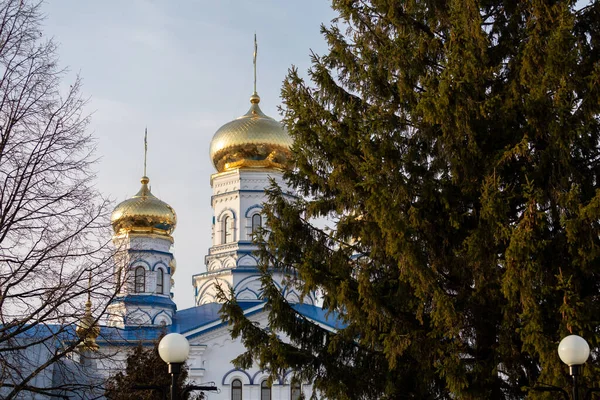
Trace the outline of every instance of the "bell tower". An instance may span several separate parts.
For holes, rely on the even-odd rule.
[[[261,299],[261,286],[256,257],[253,253],[258,248],[253,242],[253,233],[265,224],[265,217],[262,212],[262,205],[267,199],[266,190],[273,180],[287,193],[289,190],[283,178],[283,173],[287,167],[292,141],[285,128],[281,123],[263,113],[259,106],[261,100],[256,90],[256,64],[257,48],[255,35],[254,60],[254,91],[250,97],[250,108],[244,115],[223,125],[214,135],[210,144],[209,155],[217,172],[211,176],[212,197],[211,204],[214,214],[212,224],[212,244],[205,258],[207,272],[195,275],[193,279],[196,306],[217,301],[216,296],[216,285],[233,288],[238,301],[257,301]],[[281,287],[282,291],[291,302],[298,302],[298,296],[294,291],[283,284],[283,276],[275,276],[275,280]]]
[[[114,210],[111,217],[111,222],[114,232],[113,240],[116,250],[114,271],[118,294],[109,307],[109,325],[118,327],[135,326],[150,326],[171,325],[176,306],[172,299],[171,289],[174,282],[172,278],[175,271],[175,258],[171,251],[173,240],[172,233],[176,226],[176,214],[173,208],[153,195],[149,186],[150,181],[146,174],[146,156],[144,162],[144,175],[141,179],[141,187],[135,196],[120,203]],[[145,141],[145,155],[147,147],[147,131]]]

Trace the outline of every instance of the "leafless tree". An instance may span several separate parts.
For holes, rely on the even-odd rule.
[[[109,243],[108,204],[93,187],[94,141],[86,131],[89,119],[84,110],[85,101],[80,94],[80,82],[78,78],[68,87],[60,86],[66,72],[57,66],[57,46],[42,34],[40,4],[27,0],[0,0],[0,385],[0,392],[4,398],[13,398],[24,392],[54,395],[70,391],[81,392],[77,385],[68,388],[54,376],[46,376],[52,368],[73,354],[80,340],[74,333],[74,326],[83,316],[88,293],[93,293],[94,317],[100,318],[115,291],[112,280],[111,251]],[[94,276],[89,284],[88,275]],[[62,372],[70,373],[68,367]]]

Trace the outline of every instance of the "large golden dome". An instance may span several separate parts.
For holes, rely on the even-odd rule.
[[[111,221],[115,234],[131,232],[136,233],[152,233],[162,235],[170,236],[176,226],[176,214],[173,208],[164,202],[152,195],[148,186],[149,178],[145,176],[141,180],[142,186],[138,193],[131,198],[120,203],[114,210],[111,217]]]
[[[212,161],[217,171],[221,172],[238,168],[284,168],[289,158],[292,140],[281,123],[265,115],[259,108],[260,97],[255,93],[250,98],[251,106],[248,112],[242,116],[222,126],[215,134],[212,139],[209,152]]]

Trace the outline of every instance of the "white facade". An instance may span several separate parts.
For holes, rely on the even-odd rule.
[[[128,325],[145,326],[171,326],[176,307],[171,299],[172,275],[176,260],[171,252],[172,239],[164,236],[151,234],[128,234],[115,236],[113,242],[118,251],[115,257],[115,282],[119,290],[117,298],[108,308],[109,317],[108,326],[123,328]]]
[[[300,394],[290,386],[291,373],[281,377],[270,388],[261,386],[269,374],[255,367],[245,371],[235,369],[231,361],[246,350],[240,340],[231,338],[228,325],[223,323],[218,312],[220,305],[216,297],[216,286],[221,285],[226,291],[231,288],[250,319],[266,326],[267,316],[261,296],[262,289],[255,254],[256,246],[252,241],[254,230],[265,223],[262,206],[266,198],[265,190],[273,180],[287,191],[282,171],[275,169],[236,169],[215,174],[211,177],[213,218],[212,227],[212,245],[205,258],[206,272],[195,275],[192,282],[195,291],[196,307],[175,312],[169,305],[174,256],[171,252],[172,240],[163,235],[141,234],[115,236],[114,243],[120,249],[115,275],[123,284],[118,298],[110,307],[110,326],[117,329],[112,331],[114,344],[109,340],[99,341],[103,354],[117,353],[116,362],[104,366],[102,373],[106,376],[122,369],[125,357],[123,343],[137,344],[140,340],[150,342],[161,328],[169,332],[180,332],[189,339],[191,349],[188,361],[189,379],[197,384],[213,381],[221,393],[206,393],[208,399],[233,399],[233,390],[241,391],[243,400],[260,400],[266,397],[266,391],[270,391],[272,400],[291,400]],[[286,287],[283,275],[276,273],[275,280],[290,303],[298,303],[299,297],[293,289]],[[164,292],[158,290],[154,274],[158,269],[164,272]],[[142,292],[140,282],[136,282],[135,271],[142,267],[146,275]],[[307,381],[300,388],[308,398],[312,393],[312,386]],[[303,304],[313,306],[314,299],[307,295]],[[314,321],[322,325],[323,321]]]
[[[244,117],[243,125],[228,133],[247,135],[249,146],[258,146],[259,153],[268,147],[269,141],[254,143],[251,129],[266,131],[278,138],[280,144],[271,151],[264,152],[267,158],[257,161],[249,156],[237,167],[216,167],[221,171],[211,176],[213,218],[212,223],[212,244],[205,258],[206,272],[195,275],[192,280],[195,296],[195,307],[184,310],[177,310],[171,294],[176,266],[172,249],[173,239],[171,235],[176,224],[175,210],[151,194],[146,175],[141,179],[142,187],[138,193],[115,208],[112,221],[115,232],[113,242],[117,250],[114,273],[118,294],[108,308],[108,324],[102,327],[97,342],[100,347],[95,368],[97,374],[106,377],[123,370],[128,351],[140,343],[151,345],[164,333],[179,332],[190,341],[191,351],[187,362],[190,380],[197,384],[212,382],[220,389],[220,393],[205,393],[208,399],[257,400],[296,400],[302,391],[307,398],[312,394],[312,386],[308,381],[293,389],[290,385],[291,371],[277,379],[270,388],[264,385],[268,373],[256,367],[244,371],[236,369],[230,361],[246,351],[240,339],[232,340],[227,322],[222,322],[217,291],[219,285],[227,294],[231,288],[246,316],[264,326],[268,325],[256,256],[252,253],[258,249],[252,241],[254,232],[266,223],[262,208],[267,198],[266,191],[272,180],[293,197],[284,181],[281,162],[283,137],[288,137],[281,125],[263,114],[258,107],[259,98],[256,92],[251,98],[252,108]],[[288,286],[282,272],[273,272],[274,281],[297,312],[325,329],[335,330],[336,321],[314,304],[314,296],[305,296],[302,303],[293,287]],[[246,146],[235,151],[245,157]],[[253,125],[255,117],[260,123]]]
[[[257,260],[253,252],[258,248],[252,243],[253,229],[264,226],[265,218],[262,212],[262,205],[266,200],[265,189],[269,187],[272,180],[286,192],[289,192],[281,171],[262,169],[237,169],[215,174],[211,177],[212,194],[211,203],[214,213],[212,225],[212,245],[205,259],[207,272],[193,276],[193,285],[195,289],[195,304],[200,305],[216,302],[217,286],[221,285],[222,289],[233,288],[238,301],[256,301],[261,299],[261,289],[260,276],[256,270]],[[286,287],[283,276],[278,273],[274,277],[289,302],[296,303],[300,300],[293,288]],[[313,304],[313,299],[308,297],[303,301]]]
[[[266,199],[265,189],[269,187],[272,179],[283,188],[287,188],[281,171],[274,169],[236,169],[211,176],[213,217],[212,231],[213,241],[205,260],[207,272],[193,276],[193,282],[196,298],[196,307],[176,312],[169,307],[172,269],[175,260],[171,250],[172,240],[163,235],[141,234],[115,235],[114,244],[120,249],[115,270],[116,281],[123,283],[119,296],[110,307],[109,325],[115,329],[113,338],[118,344],[100,342],[101,350],[106,355],[117,354],[117,357],[106,357],[116,362],[104,365],[103,375],[107,376],[122,369],[125,357],[123,342],[150,341],[149,335],[162,327],[170,332],[179,332],[188,338],[191,347],[190,356],[187,362],[190,380],[196,383],[215,382],[221,393],[206,393],[208,399],[232,399],[232,383],[241,385],[242,400],[263,399],[267,390],[271,391],[271,399],[291,400],[290,373],[274,382],[271,388],[261,387],[268,374],[256,367],[245,371],[237,370],[230,362],[246,350],[240,340],[231,338],[228,325],[223,323],[218,313],[219,307],[216,296],[216,285],[221,285],[226,290],[233,288],[237,298],[246,307],[245,312],[253,320],[265,325],[267,317],[261,297],[260,275],[256,267],[257,261],[253,253],[257,247],[252,241],[253,230],[265,222],[261,207]],[[298,295],[284,284],[284,278],[279,272],[275,280],[291,303],[298,303]],[[135,271],[143,267],[145,275],[143,292],[136,281]],[[157,290],[155,274],[160,269],[164,274],[164,291]],[[300,387],[307,397],[312,393],[312,386],[306,382]],[[313,305],[313,297],[307,296],[304,303]],[[149,331],[139,331],[139,327],[156,328]]]
[[[197,382],[214,382],[221,392],[217,393],[206,392],[207,399],[232,399],[232,388],[231,383],[238,378],[242,384],[242,399],[251,399],[260,400],[261,383],[267,378],[267,374],[255,367],[249,370],[243,371],[235,369],[230,361],[246,350],[239,339],[234,340],[230,338],[228,326],[223,326],[217,329],[196,336],[192,334],[188,336],[192,350],[188,363],[190,380]],[[291,400],[291,389],[288,374],[285,378],[274,383],[271,388],[271,400]],[[267,317],[266,312],[260,312],[249,318],[264,325]],[[305,383],[302,387],[306,398],[309,398],[312,392],[312,386]]]

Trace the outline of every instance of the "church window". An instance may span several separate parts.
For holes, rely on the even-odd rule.
[[[231,400],[242,400],[242,384],[241,380],[237,379],[236,379],[232,381],[231,386],[231,391],[232,389],[231,396]]]
[[[300,383],[296,382],[291,384],[291,391],[290,396],[291,400],[299,400],[301,397],[301,387]]]
[[[233,241],[231,223],[231,218],[228,216],[224,216],[222,223],[222,244],[224,244],[229,243]]]
[[[157,272],[157,278],[156,293],[159,294],[163,294],[164,292],[164,273],[162,269],[158,269]]]
[[[143,293],[145,290],[145,270],[144,268],[140,266],[135,269],[135,286],[134,291],[137,293]]]
[[[118,292],[121,292],[121,267],[117,267],[116,270],[115,277],[116,283],[116,287]]]
[[[258,230],[262,225],[262,219],[261,215],[257,213],[252,216],[252,226],[251,230],[252,234],[256,233]]]
[[[261,397],[260,395],[261,400],[271,400],[271,387],[268,386],[268,384],[267,380],[265,380],[261,382]]]

